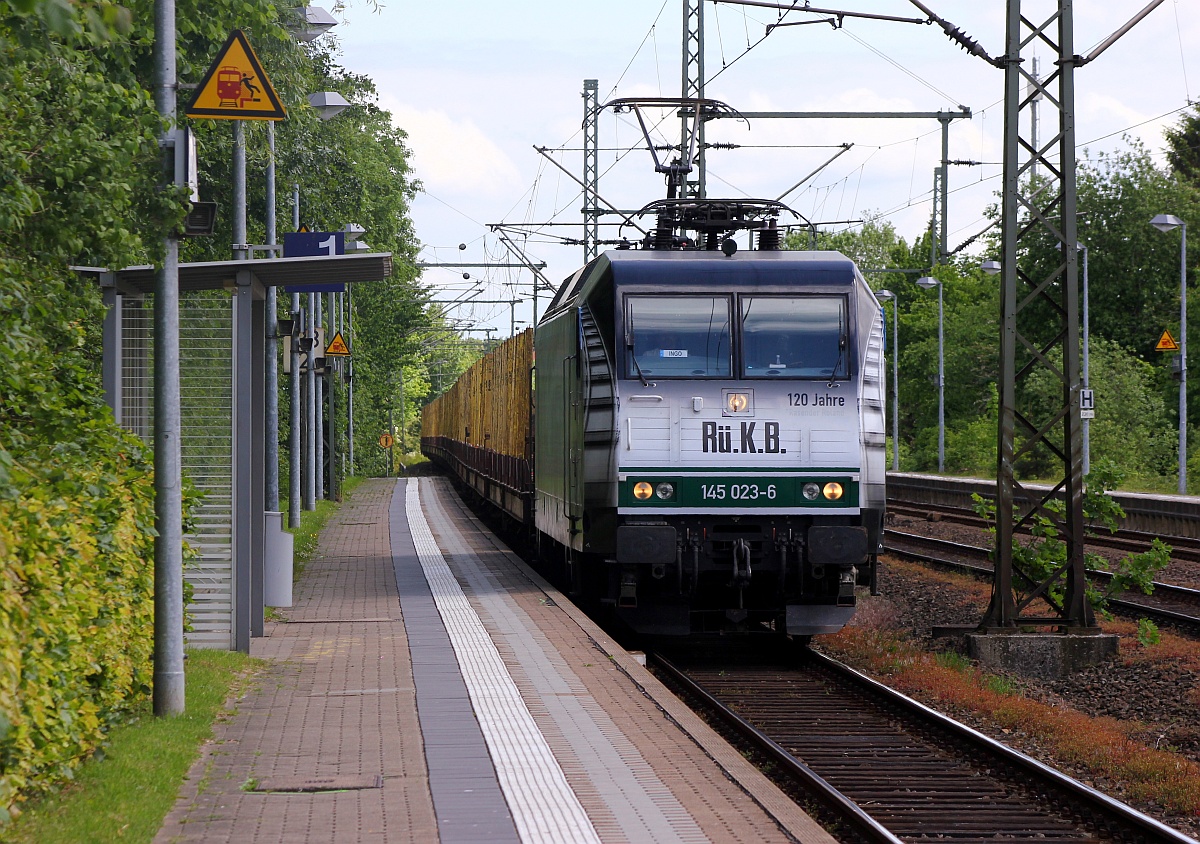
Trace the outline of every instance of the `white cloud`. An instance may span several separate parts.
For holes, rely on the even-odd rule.
[[[407,132],[413,155],[412,165],[416,175],[432,193],[470,193],[476,196],[509,196],[521,190],[522,180],[517,168],[506,154],[481,130],[470,120],[457,120],[440,110],[422,110],[401,104],[388,105],[395,124]]]

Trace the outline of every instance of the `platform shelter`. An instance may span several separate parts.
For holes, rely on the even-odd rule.
[[[265,379],[267,354],[279,354],[274,331],[268,331],[265,301],[267,287],[327,289],[327,285],[379,281],[391,275],[391,253],[179,264],[181,451],[183,473],[204,496],[185,539],[198,555],[185,563],[185,579],[192,590],[186,609],[191,629],[186,635],[188,646],[249,652],[251,637],[263,635],[265,536]],[[96,268],[76,268],[97,278],[107,307],[103,336],[103,382],[106,400],[120,425],[153,445],[153,310],[154,266],[138,266],[113,271]]]

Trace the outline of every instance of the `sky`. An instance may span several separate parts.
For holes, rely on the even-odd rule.
[[[383,0],[379,8],[352,0],[334,31],[345,68],[375,80],[383,107],[408,134],[412,167],[423,188],[411,208],[423,262],[501,264],[517,261],[490,226],[501,223],[532,262],[546,262],[545,277],[556,286],[584,262],[583,248],[560,240],[582,237],[579,185],[534,147],[547,148],[554,161],[578,177],[582,175],[583,79],[598,79],[601,103],[620,97],[681,96],[682,0],[507,0]],[[838,28],[822,21],[830,16],[790,12],[783,20],[819,22],[766,29],[778,20],[776,10],[704,0],[706,95],[741,111],[935,112],[969,107],[973,117],[950,123],[949,159],[979,163],[950,166],[948,244],[955,247],[985,227],[984,213],[1000,186],[1003,72],[954,45],[937,26],[848,18]],[[854,145],[783,200],[801,216],[833,231],[879,215],[911,243],[928,226],[935,169],[941,158],[941,126],[931,119],[758,120],[709,122],[707,141],[738,146],[708,152],[708,196],[775,199],[826,162],[844,144]],[[1200,93],[1200,2],[1166,0],[1094,61],[1076,70],[1076,136],[1080,156],[1118,151],[1137,138],[1164,164],[1162,133]],[[446,315],[477,337],[502,337],[533,322],[533,276],[528,270],[495,267],[427,268],[423,278],[439,300],[474,300],[447,306]],[[636,209],[667,195],[634,119],[607,109],[599,120],[600,195],[621,209]],[[1005,3],[1000,0],[922,0],[932,11],[956,25],[994,56],[1004,52]],[[1075,0],[1075,52],[1084,56],[1143,9],[1150,0]],[[909,0],[813,0],[812,7],[912,18],[925,17]],[[1041,23],[1056,9],[1058,0],[1024,0],[1023,14]],[[679,120],[665,119],[656,143],[678,143]],[[1044,45],[1024,52],[1048,73],[1052,56]],[[1041,108],[1043,142],[1058,113]],[[605,225],[601,239],[637,234]],[[541,290],[539,316],[550,294]]]

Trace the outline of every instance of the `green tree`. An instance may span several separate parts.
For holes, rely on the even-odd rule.
[[[1195,109],[1182,115],[1179,123],[1173,128],[1165,130],[1164,137],[1167,143],[1167,160],[1172,171],[1182,179],[1193,184],[1200,184],[1200,110]]]

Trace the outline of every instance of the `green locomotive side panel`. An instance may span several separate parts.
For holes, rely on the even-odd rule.
[[[567,309],[539,324],[535,339],[536,390],[535,463],[536,513],[535,522],[538,529],[568,547],[577,546],[577,522],[582,516],[582,500],[578,464],[580,429],[577,404],[572,394],[576,380],[577,338],[577,318],[573,309]]]

